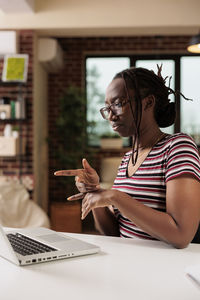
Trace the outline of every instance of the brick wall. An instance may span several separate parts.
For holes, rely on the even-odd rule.
[[[55,130],[55,121],[59,111],[58,104],[58,99],[62,94],[63,90],[71,84],[76,85],[79,87],[84,87],[85,56],[90,54],[95,55],[102,54],[106,55],[131,54],[185,54],[189,36],[176,36],[154,37],[149,36],[137,37],[101,37],[79,38],[60,38],[59,41],[64,51],[64,56],[65,64],[62,71],[57,74],[49,74],[48,95],[49,108],[48,112],[49,120],[49,138],[56,141]],[[22,123],[22,135],[27,141],[26,155],[22,159],[22,173],[33,175],[33,93],[32,89],[33,85],[33,72],[32,68],[33,62],[33,36],[34,32],[29,30],[19,31],[20,53],[29,53],[28,81],[24,89],[26,96],[27,120]],[[54,157],[54,150],[50,146],[49,155],[49,188],[50,202],[56,200],[62,200],[66,198],[67,194],[67,190],[60,189],[58,178],[53,177],[53,172],[57,169]],[[7,159],[0,157],[0,169],[5,174],[9,174],[14,175],[19,173],[19,161],[13,158]],[[5,96],[10,96],[14,99],[18,90],[15,86],[0,86],[0,97]],[[98,168],[99,162],[101,157],[110,154],[98,153],[96,164]],[[5,124],[0,122],[0,133],[1,135]],[[2,70],[2,60],[0,60],[0,77]]]
[[[185,54],[188,41],[190,37],[188,36],[175,36],[155,37],[147,36],[141,37],[101,37],[79,38],[60,38],[59,41],[64,51],[64,56],[65,64],[63,70],[58,74],[49,74],[49,81],[48,91],[49,95],[49,134],[52,139],[56,141],[56,137],[54,133],[55,120],[58,113],[58,99],[62,93],[63,89],[67,88],[71,84],[76,85],[80,87],[84,87],[85,57],[88,54],[96,55],[101,54],[107,55],[129,54]],[[49,157],[49,183],[50,181],[49,189],[50,201],[66,199],[67,193],[67,188],[63,191],[59,185],[59,180],[53,176],[53,172],[57,169],[54,157],[54,149],[50,148]],[[102,157],[102,154],[98,154],[97,159],[97,167],[100,158]],[[63,166],[64,168],[68,166]]]
[[[26,120],[21,122],[22,134],[22,138],[26,140],[26,154],[22,157],[21,164],[19,158],[4,158],[0,157],[0,169],[4,175],[19,176],[19,167],[23,176],[29,174],[32,179],[33,173],[33,68],[32,70],[33,62],[33,31],[19,31],[19,53],[24,54],[28,54],[29,56],[28,75],[28,79],[26,84],[22,87],[22,91],[26,101]],[[1,81],[0,86],[0,98],[4,96],[9,97],[14,100],[17,98],[19,87],[17,84],[3,84]],[[7,122],[0,121],[0,133],[2,136],[4,127]],[[0,63],[0,76],[1,78],[3,64],[3,60],[1,58]],[[16,121],[12,120],[11,125],[16,126],[20,124]]]

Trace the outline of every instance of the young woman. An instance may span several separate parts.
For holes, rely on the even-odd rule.
[[[82,205],[82,218],[86,217],[88,213],[92,210],[97,228],[102,234],[134,238],[156,239],[164,241],[178,248],[184,248],[192,241],[198,229],[200,221],[200,162],[198,150],[193,140],[188,135],[181,133],[169,135],[162,132],[159,128],[171,126],[175,120],[175,104],[169,100],[169,94],[176,94],[173,90],[165,85],[165,81],[161,75],[161,68],[158,68],[158,76],[154,72],[143,68],[131,68],[118,73],[109,85],[106,91],[105,107],[100,110],[103,118],[109,121],[114,131],[123,137],[133,137],[132,150],[125,154],[119,167],[117,176],[112,189],[106,190],[101,189],[99,185],[99,177],[94,169],[83,158],[83,169],[57,171],[54,175],[63,176],[76,176],[76,185],[81,193],[70,197],[67,200],[75,200],[83,198]]]

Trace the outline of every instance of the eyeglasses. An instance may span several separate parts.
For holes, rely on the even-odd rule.
[[[112,112],[115,116],[119,116],[119,115],[123,114],[123,108],[129,101],[130,103],[130,99],[116,99],[118,100],[114,100],[116,101],[110,105],[106,107],[101,108],[100,111],[101,114],[104,119],[108,120],[109,118],[110,112]]]

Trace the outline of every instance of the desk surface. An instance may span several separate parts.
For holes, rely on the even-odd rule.
[[[195,300],[200,299],[200,289],[185,275],[185,267],[191,265],[200,263],[200,245],[192,244],[187,248],[182,250],[175,249],[161,242],[116,238],[91,235],[73,234],[67,234],[95,244],[101,246],[101,252],[97,254],[44,263],[22,267],[18,267],[0,257],[0,299],[5,300],[39,300],[44,299],[49,300],[76,299],[115,300],[122,299],[147,300],[166,300]]]

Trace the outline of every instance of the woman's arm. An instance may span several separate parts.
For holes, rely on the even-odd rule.
[[[83,200],[82,209],[82,216],[83,218],[88,214],[90,210],[99,207],[103,207],[109,205],[113,205],[119,209],[122,214],[132,221],[145,232],[158,239],[166,242],[178,248],[184,248],[190,243],[194,236],[198,227],[200,219],[200,182],[190,175],[183,175],[175,179],[171,180],[167,183],[166,208],[166,212],[161,212],[146,206],[124,193],[116,190],[103,190],[87,194]],[[101,219],[98,217],[98,222],[102,224]]]
[[[92,210],[93,215],[96,229],[102,234],[110,236],[119,236],[119,226],[115,216],[111,208],[109,207],[99,207]]]
[[[99,179],[95,170],[88,164],[86,160],[83,160],[83,169],[77,170],[71,170],[59,171],[54,175],[76,176],[76,185],[81,193],[68,198],[68,200],[75,200],[84,198],[82,202],[82,219],[84,219],[89,212],[93,210],[95,221],[98,229],[105,234],[118,235],[118,225],[116,220],[114,214],[105,207],[113,205],[120,210],[122,214],[132,221],[145,232],[156,238],[171,244],[178,248],[184,248],[190,243],[194,236],[198,227],[200,220],[200,182],[193,176],[189,174],[179,176],[174,179],[169,180],[166,185],[166,212],[161,212],[146,206],[124,193],[116,190],[99,190]],[[94,192],[89,192],[94,190]]]

